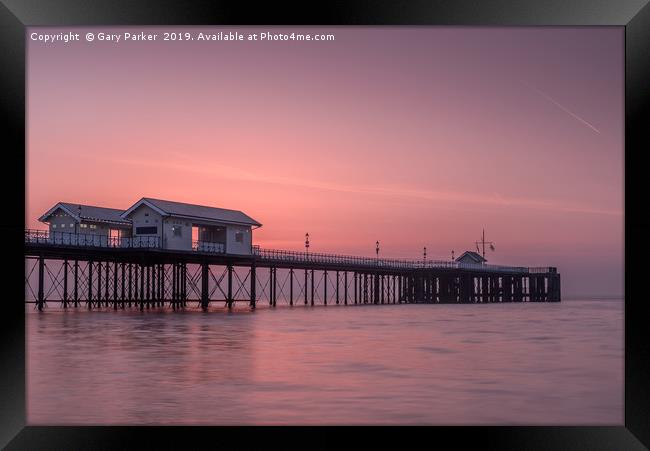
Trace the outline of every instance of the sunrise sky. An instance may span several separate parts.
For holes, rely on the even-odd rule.
[[[147,32],[202,31],[333,33],[335,42],[85,42],[86,31],[120,33],[146,30],[138,28],[28,28],[27,227],[46,228],[36,219],[59,200],[126,209],[143,196],[242,210],[264,225],[254,232],[254,243],[264,247],[303,250],[305,231],[311,234],[311,251],[371,255],[379,239],[382,257],[419,258],[425,245],[429,258],[450,259],[452,251],[473,250],[483,228],[497,250],[487,255],[489,263],[534,266],[557,266],[562,275],[563,295],[620,295],[623,291],[623,80],[623,28],[548,28],[340,27],[314,28],[267,27],[175,28],[148,27]],[[81,42],[46,44],[28,38],[31,32],[80,32]]]

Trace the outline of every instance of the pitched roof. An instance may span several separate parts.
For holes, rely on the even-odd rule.
[[[460,261],[460,260],[465,258],[466,257],[476,262],[476,263],[480,263],[487,262],[487,260],[479,254],[477,252],[471,251],[465,251],[464,253],[455,259],[455,261]]]
[[[222,222],[248,225],[255,226],[263,225],[240,211],[199,205],[164,200],[144,197],[123,213],[121,217],[125,218],[141,205],[145,204],[157,211],[163,215],[178,216]]]
[[[131,221],[120,217],[124,210],[109,208],[63,202],[59,202],[42,216],[38,220],[44,223],[59,208],[63,210],[77,221],[84,220],[88,221],[114,223],[127,225],[131,223]]]

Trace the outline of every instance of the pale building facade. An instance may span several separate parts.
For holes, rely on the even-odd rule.
[[[58,203],[38,219],[48,224],[50,235],[54,240],[62,239],[70,241],[69,235],[79,235],[71,239],[81,244],[89,239],[84,235],[95,235],[107,237],[106,241],[108,245],[124,247],[155,247],[169,250],[211,252],[245,255],[252,254],[252,231],[262,225],[240,211],[148,198],[142,198],[127,210],[122,210],[65,203]]]
[[[71,242],[81,244],[89,239],[89,244],[97,242],[101,243],[110,241],[109,238],[114,241],[123,238],[128,238],[131,234],[131,223],[120,216],[124,210],[68,203],[59,202],[39,218],[40,222],[48,223],[50,235],[66,244]],[[77,239],[82,235],[81,242]]]

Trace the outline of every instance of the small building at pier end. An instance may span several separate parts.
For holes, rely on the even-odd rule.
[[[485,258],[478,253],[473,251],[466,251],[461,255],[455,259],[456,262],[463,263],[483,264],[487,262]]]
[[[262,227],[260,223],[240,211],[150,198],[142,198],[126,210],[59,202],[38,219],[49,225],[49,239],[55,243],[64,244],[116,247],[152,247],[172,250],[212,252],[245,255],[252,254],[252,229]]]

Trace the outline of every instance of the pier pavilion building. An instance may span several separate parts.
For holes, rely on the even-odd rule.
[[[252,253],[252,229],[261,227],[260,223],[240,211],[148,198],[143,198],[121,214],[122,218],[131,221],[133,238],[152,236],[159,237],[162,249],[179,250],[194,250],[248,255]]]
[[[149,247],[185,251],[199,251],[246,255],[252,254],[252,229],[262,227],[260,223],[240,211],[150,198],[143,198],[126,210],[59,202],[38,219],[49,225],[49,234],[47,239],[59,244],[84,245],[115,247]]]
[[[49,225],[49,231],[52,236],[57,235],[69,242],[70,238],[74,241],[66,244],[75,244],[76,240],[70,235],[87,235],[92,240],[108,242],[107,237],[126,238],[131,236],[131,222],[121,217],[123,210],[87,205],[59,202],[41,216],[38,220]]]

